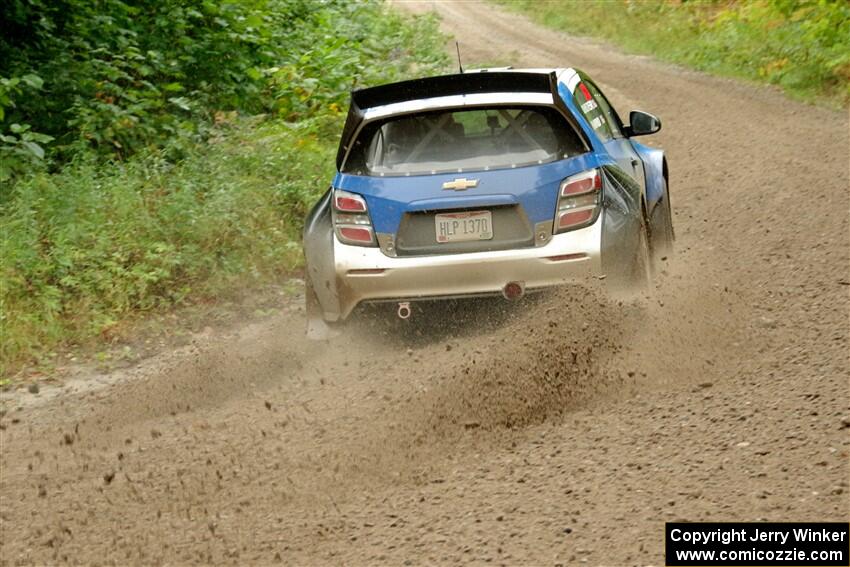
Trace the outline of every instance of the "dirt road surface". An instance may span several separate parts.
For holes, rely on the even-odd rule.
[[[460,37],[467,65],[478,61],[530,66],[578,66],[597,78],[623,114],[636,107],[661,115],[665,129],[650,141],[667,149],[678,242],[677,257],[663,269],[652,297],[630,302],[607,298],[592,287],[565,291],[509,310],[496,302],[431,312],[410,325],[363,322],[332,343],[307,343],[302,313],[294,309],[273,320],[158,357],[96,387],[8,396],[1,401],[0,564],[412,564],[435,563],[663,565],[663,522],[674,520],[848,520],[850,264],[848,115],[793,102],[768,89],[697,74],[542,29],[517,16],[475,3],[401,3],[402,9],[440,11],[447,31]]]

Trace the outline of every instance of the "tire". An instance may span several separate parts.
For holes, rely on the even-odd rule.
[[[672,212],[668,188],[666,179],[664,179],[664,199],[660,206],[653,213],[654,221],[652,224],[654,230],[651,236],[651,248],[653,252],[653,259],[656,265],[661,261],[669,258],[674,252],[674,247],[675,235],[673,225]]]
[[[642,215],[641,222],[638,231],[638,241],[637,246],[630,271],[630,287],[636,291],[646,291],[650,289],[653,278],[653,256],[651,251],[647,225]]]

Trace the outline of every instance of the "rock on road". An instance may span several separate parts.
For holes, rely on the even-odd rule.
[[[648,140],[668,150],[678,256],[664,268],[651,297],[631,302],[605,298],[594,289],[570,290],[501,313],[492,305],[463,307],[452,313],[463,330],[454,335],[439,324],[442,312],[424,333],[366,320],[329,344],[312,344],[303,339],[303,318],[296,311],[180,352],[165,353],[105,386],[56,396],[20,394],[35,404],[6,397],[0,418],[0,564],[274,563],[355,565],[440,563],[662,565],[664,521],[848,520],[850,266],[848,114],[791,101],[771,89],[705,76],[539,28],[521,17],[471,2],[396,2],[399,9],[439,11],[446,31],[460,38],[466,66],[484,60],[523,66],[577,66],[596,78],[623,115],[635,107],[659,114],[664,130]]]

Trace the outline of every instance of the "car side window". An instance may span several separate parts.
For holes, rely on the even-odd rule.
[[[614,137],[624,137],[620,127],[620,121],[613,108],[605,97],[595,84],[585,78],[582,82],[584,83],[599,106],[602,114],[605,118],[611,133]]]
[[[573,94],[574,102],[584,117],[603,142],[610,140],[613,136],[612,132],[598,100],[594,97],[590,88],[593,86],[583,80],[576,86]]]

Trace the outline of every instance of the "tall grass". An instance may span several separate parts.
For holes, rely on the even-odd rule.
[[[56,175],[40,174],[15,185],[13,197],[3,211],[3,237],[0,255],[2,358],[8,365],[27,356],[39,356],[49,347],[107,333],[122,317],[217,294],[233,286],[248,286],[280,276],[298,266],[301,260],[299,231],[307,206],[324,188],[332,168],[333,145],[317,137],[309,125],[292,126],[271,121],[258,126],[247,122],[227,131],[180,162],[171,164],[158,150],[122,164],[101,165],[92,160],[75,163]]]
[[[838,105],[850,103],[850,3],[845,0],[577,0],[497,0],[511,9],[525,13],[540,23],[572,34],[603,38],[630,51],[654,55],[659,58],[714,73],[778,85],[793,97],[805,99],[819,98]]]

